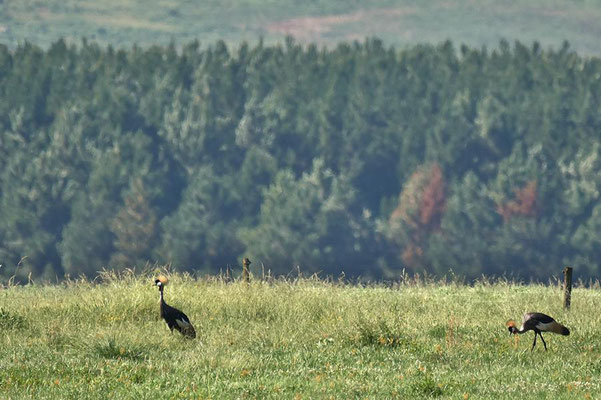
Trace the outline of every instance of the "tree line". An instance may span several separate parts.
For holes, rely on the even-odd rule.
[[[546,279],[565,265],[574,266],[577,276],[596,276],[601,252],[601,59],[576,55],[566,43],[556,49],[502,41],[496,49],[456,47],[450,42],[394,50],[376,39],[338,45],[330,49],[299,45],[290,37],[282,45],[244,44],[229,49],[224,42],[115,49],[84,40],[78,46],[59,40],[45,50],[27,42],[13,50],[0,46],[0,276],[54,280],[65,276],[92,275],[102,268],[121,269],[153,263],[170,264],[181,270],[211,273],[239,266],[242,255],[275,274],[286,274],[298,266],[303,272],[393,280],[403,271],[442,275],[451,271],[467,278],[504,274],[521,278]]]

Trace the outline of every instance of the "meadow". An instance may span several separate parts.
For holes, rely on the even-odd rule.
[[[158,314],[158,293],[150,274],[103,274],[93,282],[85,280],[68,281],[57,285],[6,286],[0,290],[0,391],[3,399],[103,399],[181,399],[196,398],[211,399],[434,398],[601,398],[601,290],[575,287],[570,311],[562,310],[560,286],[483,281],[472,285],[449,282],[409,280],[393,285],[356,285],[312,279],[241,282],[212,278],[195,279],[187,275],[172,274],[164,295],[168,303],[186,312],[196,327],[197,339],[187,340],[169,330]],[[510,338],[504,322],[533,310],[548,313],[572,329],[569,337],[544,334],[549,350],[545,352],[540,341],[531,353],[532,333]]]

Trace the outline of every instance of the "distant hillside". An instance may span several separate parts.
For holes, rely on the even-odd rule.
[[[566,39],[581,54],[601,54],[601,2],[586,0],[565,1],[555,0],[512,0],[501,2],[490,0],[432,0],[427,2],[412,0],[373,0],[366,2],[355,0],[317,0],[302,2],[287,0],[219,0],[209,0],[198,2],[187,0],[81,0],[77,1],[51,0],[0,0],[0,42],[12,47],[27,40],[46,47],[60,37],[77,42],[83,37],[114,46],[165,44],[173,40],[179,44],[198,39],[205,44],[221,38],[232,45],[244,40],[253,42],[262,37],[268,42],[280,41],[287,34],[293,35],[301,42],[315,42],[325,45],[377,36],[387,44],[400,47],[421,42],[440,42],[448,39],[473,46],[496,47],[501,38],[526,42],[538,41],[544,46],[558,47]]]

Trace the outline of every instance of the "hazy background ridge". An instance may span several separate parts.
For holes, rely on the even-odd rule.
[[[362,40],[366,37],[379,36],[387,45],[406,46],[419,42],[437,43],[448,39],[471,46],[496,47],[502,38],[512,41],[517,39],[525,43],[539,41],[544,47],[553,46],[557,48],[564,40],[569,40],[572,48],[583,54],[601,54],[601,3],[592,1],[499,1],[485,0],[478,1],[458,0],[445,1],[377,0],[367,1],[317,0],[305,2],[244,0],[240,1],[130,0],[107,0],[100,2],[92,0],[66,1],[2,0],[0,4],[0,41],[12,47],[26,40],[42,46],[47,46],[62,36],[68,41],[79,41],[83,36],[103,44],[128,47],[135,43],[143,46],[167,44],[172,40],[179,44],[198,39],[205,44],[221,39],[230,44],[256,40],[262,36],[267,43],[279,41],[287,34],[293,35],[301,43],[311,42],[331,46],[341,41]]]

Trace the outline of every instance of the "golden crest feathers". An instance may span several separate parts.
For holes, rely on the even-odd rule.
[[[167,285],[169,281],[169,280],[166,276],[162,275],[161,275],[157,277],[157,280],[159,280],[163,286]]]

